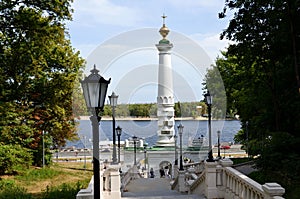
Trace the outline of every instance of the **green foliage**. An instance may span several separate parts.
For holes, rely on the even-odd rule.
[[[209,90],[210,94],[213,96],[212,111],[212,117],[217,118],[225,118],[228,114],[226,113],[227,107],[226,95],[224,85],[221,76],[217,67],[213,66],[212,68],[208,70],[206,75],[205,76],[205,89]]]
[[[227,52],[223,52],[223,57],[217,59],[216,66],[223,79],[228,102],[227,109],[231,110],[240,116],[243,130],[238,133],[236,140],[240,140],[244,144],[248,144],[247,148],[250,155],[259,155],[259,159],[258,166],[265,175],[261,177],[262,181],[272,179],[286,185],[299,184],[299,174],[300,170],[299,163],[300,155],[297,148],[300,143],[300,127],[299,123],[300,115],[300,83],[299,79],[300,41],[298,36],[300,33],[300,27],[297,19],[300,19],[300,1],[268,1],[226,0],[223,12],[219,15],[221,18],[226,17],[227,10],[234,12],[233,16],[228,26],[221,34],[221,39],[226,38],[234,42],[233,44],[229,45]]]
[[[74,86],[78,87],[78,78],[79,72],[83,64],[83,60],[79,56],[79,52],[75,52],[71,46],[68,33],[65,30],[65,20],[70,20],[72,11],[70,7],[72,0],[67,0],[57,1],[53,0],[27,1],[18,0],[16,1],[1,1],[0,6],[0,91],[0,143],[17,145],[34,150],[40,150],[39,145],[40,145],[42,131],[47,131],[52,138],[52,146],[61,146],[65,144],[66,140],[75,137],[76,124],[74,118],[72,105],[73,99],[72,95]],[[41,150],[37,153],[41,155]]]
[[[30,158],[32,158],[31,154],[29,150],[18,145],[4,145],[0,144],[0,174],[11,174],[16,171],[22,169],[27,168],[31,165],[32,159]]]
[[[76,196],[80,189],[81,189],[84,187],[82,183],[78,182],[76,184],[74,183],[69,184],[63,183],[62,185],[55,187],[47,187],[43,195],[43,199],[55,199],[59,198],[64,199],[74,198]]]
[[[16,176],[16,179],[23,181],[29,181],[27,182],[34,181],[38,181],[46,179],[54,178],[54,177],[59,175],[63,173],[62,172],[57,170],[46,167],[45,168],[37,169],[29,169],[22,172],[21,173],[20,175]]]
[[[130,116],[139,117],[150,117],[151,115],[150,111],[152,107],[153,106],[157,106],[154,104],[130,104],[129,107],[129,114]]]
[[[200,116],[206,113],[207,113],[207,108],[204,102],[183,102],[179,103],[175,103],[174,110],[175,108],[175,117],[191,117],[195,118]]]
[[[47,187],[39,198],[44,199],[55,199],[59,198],[64,199],[75,198],[80,189],[81,189],[87,186],[88,182],[82,181],[84,182],[78,182],[76,183],[64,183],[58,186],[47,186]],[[27,193],[27,190],[20,186],[16,185],[15,181],[11,180],[0,180],[0,199],[30,199],[34,198],[31,194]],[[31,180],[41,179],[41,176],[36,176],[34,175],[40,172],[38,172],[33,175],[29,174],[33,177]],[[46,175],[48,179],[49,177],[53,177],[53,175],[49,175],[49,176]],[[44,170],[44,171],[48,172],[49,170],[48,171]]]
[[[44,151],[45,165],[50,165],[52,161],[52,154],[50,150],[51,145],[53,144],[52,142],[52,138],[47,132],[45,133],[44,131],[44,136],[41,135],[40,139],[41,138],[39,143],[36,144],[38,145],[37,147],[34,151],[33,149],[33,157],[34,165],[37,166],[42,166],[43,164],[43,138],[44,140]]]
[[[5,189],[1,190],[0,193],[0,199],[13,199],[11,198],[16,199],[31,199],[34,197],[31,194],[27,193],[25,189],[21,187],[15,186],[11,187],[5,187]]]
[[[157,117],[157,104],[155,103],[151,103],[149,104],[118,104],[115,111],[116,117]],[[174,106],[175,117],[193,117],[195,118],[207,113],[207,108],[205,103],[203,102],[183,102],[181,103],[177,102]],[[112,116],[112,109],[109,104],[104,106],[103,116]]]
[[[13,180],[0,180],[0,199],[30,199],[34,197],[30,196],[32,195],[27,193],[26,189],[25,189],[21,187],[17,186]]]

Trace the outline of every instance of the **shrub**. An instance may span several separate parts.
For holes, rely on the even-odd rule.
[[[0,174],[6,174],[6,173],[10,174],[16,171],[17,169],[21,168],[27,168],[31,165],[32,161],[32,156],[29,150],[18,145],[1,145],[0,143]]]
[[[55,187],[49,187],[48,185],[43,195],[43,199],[58,199],[56,198],[64,199],[75,198],[80,189],[82,189],[83,185],[79,182],[75,183],[77,184],[71,183],[70,184],[64,183]]]
[[[0,180],[0,199],[32,199],[32,197],[31,195],[27,193],[26,189],[25,189],[22,187],[18,187],[13,180]]]

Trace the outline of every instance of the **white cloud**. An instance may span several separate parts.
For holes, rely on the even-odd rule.
[[[220,36],[221,35],[213,33],[215,34],[195,34],[191,35],[191,39],[192,38],[199,43],[200,46],[203,47],[212,60],[215,60],[218,55],[221,56],[221,51],[227,50],[226,49],[230,43],[233,43],[230,41],[225,39],[221,40],[220,41]]]
[[[101,24],[111,25],[124,26],[133,26],[137,25],[140,19],[140,11],[131,7],[128,7],[114,4],[113,2],[106,0],[78,0],[74,2],[73,7],[75,11],[73,15],[74,21],[78,22],[82,25],[91,25],[93,26]]]

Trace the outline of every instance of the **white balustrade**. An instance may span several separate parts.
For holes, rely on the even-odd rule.
[[[189,194],[202,194],[206,189],[206,196],[208,199],[212,198],[237,199],[283,199],[282,196],[285,191],[279,184],[275,183],[267,183],[262,185],[253,180],[231,167],[232,161],[227,159],[212,163],[205,163],[206,167],[203,171],[204,163],[198,163],[189,165],[185,165],[186,171],[186,180],[185,184]],[[198,173],[196,168],[200,168],[204,173]]]

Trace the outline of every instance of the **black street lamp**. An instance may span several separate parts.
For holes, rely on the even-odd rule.
[[[218,158],[221,159],[220,150],[220,136],[221,132],[219,131],[217,131],[218,143]]]
[[[107,91],[108,84],[110,83],[110,79],[106,81],[102,76],[97,73],[99,72],[94,64],[94,68],[89,76],[80,81],[83,90],[83,94],[85,99],[86,105],[88,109],[92,114],[90,118],[92,124],[93,134],[93,162],[94,184],[94,199],[100,199],[100,172],[99,151],[99,123],[101,119],[101,114],[100,114],[103,110],[105,100]]]
[[[42,131],[42,163],[43,169],[45,166],[45,133],[46,132]]]
[[[182,139],[183,129],[185,127],[181,124],[179,124],[178,127],[178,133],[180,137],[180,166],[179,170],[181,171],[184,170],[183,167],[183,161],[182,157],[183,159],[182,154]]]
[[[132,137],[134,144],[134,165],[136,165],[136,143],[138,139],[136,136],[134,136]]]
[[[115,124],[115,109],[117,105],[118,94],[117,96],[113,91],[110,97],[109,95],[110,104],[112,108],[112,112],[113,124],[113,150],[112,159],[112,163],[115,164],[117,163],[116,152],[116,141]]]
[[[147,143],[145,143],[144,146],[144,168],[146,172],[147,166]]]
[[[86,136],[83,136],[80,138],[84,139],[83,143],[84,147],[84,168],[86,172]]]
[[[177,137],[178,137],[175,133],[174,138],[175,144],[174,145],[175,149],[174,147],[175,152],[174,150],[175,154],[175,160],[174,165],[176,165],[177,167],[178,163],[178,158],[177,145]]]
[[[206,161],[211,162],[213,162],[214,161],[212,151],[212,146],[211,129],[211,111],[212,101],[212,97],[209,92],[209,91],[204,95],[206,103],[206,104],[208,108],[208,123],[209,139],[209,145],[208,160]]]
[[[120,138],[122,131],[122,127],[121,129],[119,125],[116,129],[117,134],[118,138],[118,163],[120,163]]]

